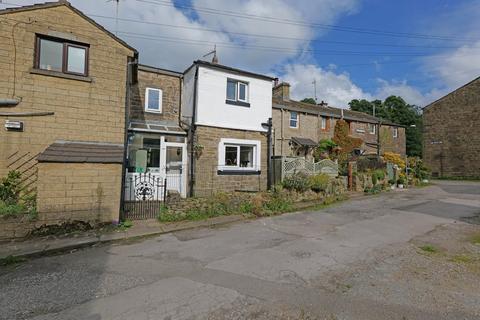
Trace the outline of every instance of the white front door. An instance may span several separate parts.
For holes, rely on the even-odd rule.
[[[161,146],[160,166],[162,173],[164,173],[167,180],[167,190],[173,190],[179,192],[182,197],[186,197],[187,185],[186,187],[187,161],[187,149],[185,143],[164,142]]]

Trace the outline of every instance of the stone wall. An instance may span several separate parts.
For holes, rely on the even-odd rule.
[[[289,128],[290,112],[287,110],[282,110],[274,108],[272,112],[272,118],[274,129],[274,155],[312,157],[312,148],[307,152],[303,149],[297,148],[291,144],[291,137],[297,137],[308,138],[318,143],[321,139],[332,139],[334,136],[334,130],[336,123],[339,119],[333,118],[327,118],[327,127],[325,130],[321,129],[321,116],[309,113],[298,112],[299,116],[299,123],[298,128]],[[381,149],[381,153],[388,152],[400,153],[403,157],[406,153],[406,142],[405,129],[398,126],[398,137],[393,139],[393,126],[382,125],[380,131]],[[352,137],[357,137],[368,143],[377,143],[377,133],[373,134],[369,132],[368,123],[355,121],[348,121],[350,125],[350,133]],[[376,147],[365,145],[366,153],[377,153]]]
[[[5,112],[54,112],[55,115],[31,117],[0,116],[2,128],[5,120],[22,120],[24,124],[24,132],[0,130],[0,176],[4,176],[10,168],[7,166],[23,155],[25,160],[17,161],[16,164],[33,157],[57,139],[119,143],[124,142],[126,80],[127,57],[132,57],[134,52],[121,44],[64,5],[40,9],[8,13],[1,16],[0,39],[0,98],[17,98],[22,101],[15,107],[1,110]],[[90,45],[89,54],[89,77],[69,77],[53,72],[45,72],[38,74],[34,68],[35,34],[48,35],[72,40]]]
[[[406,139],[405,128],[401,127],[397,127],[398,129],[398,136],[395,138],[393,135],[394,131],[394,127],[385,125],[382,125],[380,131],[381,150],[381,154],[387,152],[391,152],[399,154],[403,157],[406,155]]]
[[[202,126],[198,126],[195,134],[196,138],[196,144],[204,146],[202,152],[195,160],[195,175],[194,196],[206,196],[211,195],[219,191],[227,192],[231,192],[239,190],[246,191],[258,191],[265,190],[267,186],[267,140],[266,133],[251,131],[227,129]],[[261,143],[261,161],[259,174],[240,174],[218,175],[218,149],[221,138],[245,139],[250,140],[259,140]]]
[[[298,113],[299,117],[298,128],[290,128],[290,112],[285,110],[281,110],[274,108],[272,111],[272,119],[274,130],[274,147],[275,155],[292,156],[304,156],[311,157],[312,153],[311,147],[305,155],[305,149],[299,148],[291,143],[291,138],[293,137],[308,138],[316,142],[333,137],[335,121],[331,118],[327,118],[327,125],[326,129],[321,129],[321,116],[307,113]]]
[[[122,173],[121,164],[74,163],[39,163],[38,168],[37,201],[38,221],[69,221],[78,220],[97,223],[118,221],[119,217]]]
[[[479,128],[480,120],[480,77],[473,81],[426,107],[423,111],[424,132],[423,155],[425,164],[431,169],[433,176],[446,177],[480,177],[480,132]]]
[[[132,88],[132,100],[130,114],[130,120],[165,120],[173,122],[178,125],[180,109],[181,78],[177,76],[145,70],[140,65],[138,73],[138,84]],[[162,97],[162,113],[157,113],[145,112],[145,88],[152,88],[161,89],[163,94]]]

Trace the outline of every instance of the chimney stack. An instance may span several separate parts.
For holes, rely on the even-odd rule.
[[[289,101],[290,99],[290,84],[286,82],[281,82],[280,84],[276,84],[273,89],[273,97],[276,98],[286,101]],[[278,83],[278,81],[275,81],[275,83]]]

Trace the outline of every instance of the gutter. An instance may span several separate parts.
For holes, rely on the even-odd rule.
[[[127,161],[128,135],[129,120],[130,104],[130,99],[132,80],[132,71],[134,65],[138,64],[137,55],[135,55],[132,61],[127,61],[126,80],[125,114],[124,127],[124,137],[122,171],[121,173],[122,177],[121,183],[120,206],[119,218],[122,222],[125,218],[124,205],[125,197],[124,192],[125,194],[126,175]]]
[[[12,107],[18,105],[20,102],[20,100],[16,99],[0,99],[0,107]]]
[[[196,126],[195,124],[196,120],[197,98],[198,77],[198,73],[199,67],[197,63],[195,71],[193,99],[192,118],[190,128],[190,170],[189,185],[190,183],[189,189],[189,193],[190,197],[194,197],[195,174],[195,154],[194,150],[195,136]]]

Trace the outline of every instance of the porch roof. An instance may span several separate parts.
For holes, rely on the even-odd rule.
[[[123,154],[124,150],[123,145],[119,144],[73,141],[68,141],[58,140],[49,146],[42,152],[41,152],[37,158],[38,162],[72,163],[116,163],[120,164],[123,163]]]
[[[178,135],[187,135],[186,131],[178,125],[172,123],[157,121],[133,121],[129,123],[129,130],[133,131],[158,133]]]
[[[292,136],[291,140],[298,145],[299,145],[307,147],[314,147],[318,145],[319,144],[309,138],[293,137]]]

